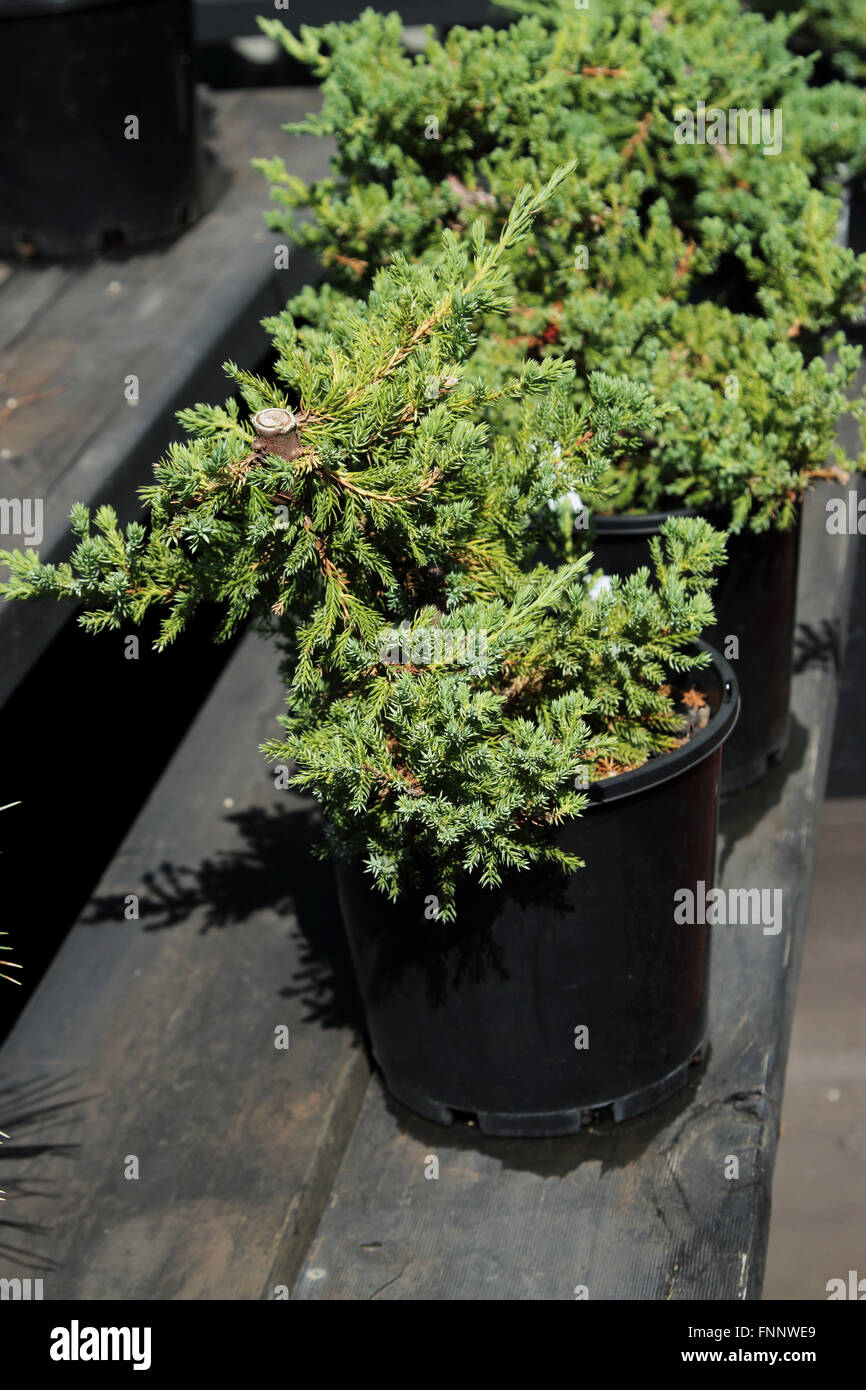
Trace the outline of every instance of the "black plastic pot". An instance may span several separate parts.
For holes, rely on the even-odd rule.
[[[849,194],[847,235],[843,242],[859,255],[866,249],[866,189],[862,175],[850,184]]]
[[[496,893],[466,882],[458,899],[458,922],[449,926],[427,918],[434,881],[394,904],[375,890],[359,866],[337,866],[339,896],[376,1059],[392,1094],[415,1112],[443,1125],[468,1114],[492,1135],[553,1135],[577,1132],[588,1113],[609,1109],[616,1121],[641,1113],[681,1087],[704,1042],[706,1029],[708,928],[674,923],[675,892],[714,879],[721,749],[736,720],[739,700],[734,672],[716,652],[712,666],[694,677],[706,692],[714,716],[687,745],[636,770],[592,785],[588,811],[559,832],[560,843],[582,855],[587,866],[570,876],[540,867],[515,875]],[[588,1028],[588,1047],[576,1047],[580,1028]]]
[[[745,532],[728,537],[728,560],[712,593],[717,616],[716,626],[705,634],[708,640],[735,660],[743,707],[735,734],[725,746],[722,774],[722,795],[730,794],[749,786],[763,776],[772,761],[781,757],[787,744],[800,535],[800,525],[789,531]],[[629,575],[642,565],[650,565],[649,542],[668,517],[694,513],[674,512],[592,518],[595,532],[590,542],[595,564],[611,574]],[[739,642],[736,658],[728,640],[733,637]],[[708,518],[723,530],[725,524],[716,516]]]
[[[179,232],[198,215],[200,171],[194,86],[191,0],[0,0],[0,102],[3,111],[0,141],[0,250],[64,257],[149,242]]]

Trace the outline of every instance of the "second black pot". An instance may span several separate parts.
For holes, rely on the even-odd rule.
[[[589,1112],[607,1108],[618,1121],[644,1111],[681,1087],[706,1034],[708,927],[676,924],[675,894],[714,881],[721,747],[737,719],[738,695],[734,671],[714,652],[713,666],[694,674],[714,713],[708,725],[677,751],[592,786],[588,811],[559,831],[560,842],[583,857],[587,866],[570,876],[540,867],[514,874],[496,893],[466,881],[458,893],[458,922],[450,926],[429,918],[434,878],[394,904],[373,888],[359,865],[337,866],[339,896],[376,1059],[392,1094],[417,1113],[441,1124],[471,1114],[485,1133],[496,1135],[552,1135],[576,1132]]]
[[[732,794],[762,778],[770,763],[783,755],[787,744],[800,538],[800,523],[787,532],[771,530],[757,534],[747,530],[728,537],[726,563],[712,592],[717,624],[705,633],[706,638],[734,662],[741,694],[742,708],[736,731],[725,746],[722,770],[722,795]],[[649,543],[669,516],[695,515],[683,512],[593,517],[594,534],[590,541],[593,563],[609,574],[628,575],[644,564],[651,567]],[[720,527],[724,526],[717,516],[708,518]]]
[[[191,0],[0,0],[0,189],[0,250],[54,257],[114,250],[171,236],[187,227],[199,215],[201,170],[194,82]]]

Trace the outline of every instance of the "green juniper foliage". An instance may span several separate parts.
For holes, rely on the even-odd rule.
[[[778,342],[763,321],[737,316],[707,303],[680,308],[672,320],[667,352],[643,342],[635,346],[643,377],[670,410],[661,430],[623,467],[608,476],[620,484],[611,503],[614,510],[661,509],[673,505],[722,510],[736,531],[748,520],[756,531],[773,524],[783,529],[795,523],[802,494],[814,478],[850,466],[844,450],[835,442],[839,419],[847,410],[863,420],[863,402],[849,401],[847,387],[859,367],[860,352],[840,337],[832,341],[838,355],[831,366],[820,356],[806,363],[789,341]]]
[[[713,615],[709,591],[725,540],[702,520],[673,524],[654,557],[654,570],[602,589],[589,581],[586,555],[556,570],[532,563],[534,517],[548,497],[574,491],[591,498],[619,453],[655,427],[660,411],[643,385],[596,373],[576,406],[572,365],[553,356],[527,361],[493,388],[469,369],[476,323],[509,307],[505,261],[529,235],[533,218],[573,172],[565,166],[535,195],[519,192],[498,241],[489,243],[479,223],[463,239],[446,230],[438,254],[415,266],[397,253],[364,302],[336,301],[329,328],[297,325],[289,312],[270,321],[276,355],[273,382],[228,366],[256,428],[233,402],[182,411],[188,441],[171,447],[142,493],[150,522],[120,528],[110,508],[72,512],[76,546],[68,563],[47,566],[29,551],[3,554],[10,576],[0,588],[10,599],[66,598],[83,604],[80,620],[89,630],[118,629],[156,608],[164,614],[158,646],[174,641],[201,603],[216,603],[223,611],[218,636],[226,637],[250,616],[261,619],[283,644],[287,690],[286,736],[267,745],[269,756],[294,761],[293,781],[320,800],[332,849],[364,858],[378,888],[396,896],[423,855],[434,860],[443,917],[453,916],[455,884],[465,871],[495,884],[506,868],[546,860],[577,866],[555,843],[556,825],[582,808],[581,784],[675,747],[683,728],[665,680],[695,662],[688,648]],[[516,416],[508,434],[492,435],[483,415],[506,405]],[[260,435],[275,419],[287,425],[281,436]]]
[[[809,64],[786,48],[791,22],[739,14],[735,0],[683,0],[660,8],[644,0],[579,10],[550,0],[502,31],[454,29],[413,58],[402,49],[400,18],[366,11],[358,21],[290,34],[274,19],[261,24],[323,79],[323,110],[286,130],[335,137],[334,176],[307,187],[277,159],[260,161],[277,205],[269,224],[317,251],[331,282],[319,292],[307,290],[291,307],[307,321],[325,329],[342,296],[365,295],[375,270],[398,252],[424,259],[434,254],[443,226],[461,233],[473,219],[495,231],[507,215],[515,186],[543,183],[554,165],[575,154],[579,176],[552,197],[511,264],[515,302],[503,325],[485,325],[476,364],[492,383],[525,357],[567,356],[575,365],[574,390],[579,404],[594,370],[623,373],[652,388],[667,409],[655,428],[607,481],[611,506],[641,508],[715,505],[727,512],[734,527],[788,526],[810,477],[825,469],[858,360],[857,350],[844,348],[832,370],[820,361],[843,324],[861,313],[866,262],[835,242],[839,205],[834,183],[836,165],[866,147],[866,96],[850,88],[834,96],[832,135],[824,92],[807,86]],[[678,113],[701,102],[724,109],[781,108],[784,124],[781,154],[765,154],[761,145],[678,143]],[[508,422],[499,402],[487,416],[498,430]]]
[[[299,636],[306,678],[314,651],[329,646],[337,628],[375,636],[382,606],[410,591],[412,570],[461,556],[454,584],[477,585],[508,556],[504,536],[520,522],[511,515],[525,487],[537,505],[540,476],[571,486],[585,486],[602,468],[589,422],[594,410],[575,412],[564,387],[573,370],[563,361],[529,362],[494,391],[464,371],[476,320],[507,308],[504,256],[527,232],[536,210],[570,171],[567,167],[535,199],[524,189],[498,242],[488,245],[479,224],[464,244],[448,233],[438,262],[414,267],[401,258],[379,279],[368,304],[349,307],[330,333],[296,327],[289,313],[270,321],[277,357],[273,383],[228,364],[226,370],[250,412],[293,409],[304,448],[291,460],[268,450],[233,400],[222,406],[197,405],[178,416],[190,439],[172,447],[155,469],[156,482],[140,491],[152,517],[149,531],[136,522],[120,532],[112,508],[74,508],[71,527],[79,542],[68,564],[43,566],[34,550],[3,555],[12,573],[4,591],[17,598],[62,597],[85,602],[82,624],[92,631],[140,622],[150,607],[166,608],[159,646],[174,640],[203,601],[220,603],[225,610],[218,637],[228,637],[254,612],[303,615]],[[601,425],[614,434],[630,421],[640,431],[656,414],[646,391],[630,387],[620,394],[610,419],[606,383],[599,379]],[[526,401],[521,431],[490,449],[480,413],[499,396]],[[549,430],[569,446],[554,450]]]

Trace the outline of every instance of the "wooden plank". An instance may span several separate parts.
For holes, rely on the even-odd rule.
[[[2,262],[0,300],[0,350],[7,353],[18,338],[26,332],[33,319],[47,308],[72,282],[74,278],[68,267],[54,264],[43,264],[31,266]],[[5,404],[9,391],[8,376],[0,376],[0,397]]]
[[[10,326],[0,341],[0,400],[20,403],[0,410],[0,497],[43,500],[43,556],[54,561],[67,553],[68,513],[74,501],[114,504],[125,520],[138,513],[134,488],[149,479],[151,465],[179,433],[174,411],[199,399],[224,399],[230,392],[220,364],[229,357],[251,367],[258,365],[269,344],[259,319],[278,308],[315,271],[310,256],[294,255],[287,270],[275,270],[274,245],[279,239],[263,227],[262,212],[269,200],[265,181],[249,167],[252,155],[284,154],[293,170],[308,179],[326,171],[330,145],[312,138],[289,141],[279,126],[316,106],[317,92],[304,88],[215,94],[216,151],[229,184],[204,217],[182,237],[154,248],[65,267],[19,267],[0,288],[0,320]],[[68,617],[68,611],[53,605],[32,609],[0,604],[0,644],[4,651],[0,688],[1,703]],[[127,377],[138,377],[140,399],[132,406],[125,394]],[[22,534],[3,537],[4,546],[22,544]]]
[[[828,537],[824,525],[825,486],[807,504],[798,610],[798,665],[793,694],[794,729],[788,756],[761,783],[723,805],[721,818],[720,883],[729,887],[783,887],[785,927],[774,937],[753,926],[714,929],[708,1062],[683,1092],[648,1114],[620,1125],[600,1123],[574,1138],[526,1141],[488,1139],[465,1123],[446,1130],[417,1119],[387,1098],[378,1079],[373,1079],[329,1203],[293,1295],[296,1299],[498,1299],[571,1300],[584,1284],[590,1299],[740,1299],[760,1297],[784,1072],[814,865],[817,825],[826,774],[837,682],[836,657],[846,615],[856,546],[849,537]],[[723,1175],[728,1154],[740,1159],[737,1181]],[[429,1155],[439,1158],[439,1180],[424,1177]]]
[[[292,1285],[363,1096],[368,1067],[357,1037],[354,995],[330,873],[307,856],[309,804],[276,786],[257,744],[275,731],[280,695],[275,649],[251,636],[240,647],[0,1053],[0,1126],[11,1136],[0,1151],[0,1184],[10,1194],[0,1217],[0,1277],[44,1276],[45,1299],[259,1299]],[[124,920],[124,901],[129,893],[140,896],[140,920]],[[289,1028],[289,1050],[276,1050],[274,1030]],[[126,1177],[132,1155],[139,1161],[139,1177]]]

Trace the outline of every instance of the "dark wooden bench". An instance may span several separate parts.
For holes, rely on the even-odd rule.
[[[256,747],[273,729],[280,698],[273,651],[249,636],[234,655],[0,1054],[0,1125],[13,1136],[2,1152],[3,1185],[10,1193],[0,1231],[0,1275],[43,1274],[46,1298],[280,1298],[295,1282],[295,1298],[570,1299],[584,1285],[592,1298],[757,1298],[760,1294],[786,1055],[810,891],[855,545],[825,532],[823,485],[807,506],[799,603],[793,734],[787,757],[764,781],[721,807],[721,884],[785,889],[785,926],[775,937],[752,927],[714,929],[709,1059],[684,1092],[653,1112],[621,1125],[603,1123],[574,1138],[540,1141],[490,1141],[466,1124],[446,1131],[418,1120],[388,1100],[367,1063],[330,874],[308,858],[310,807],[276,786]],[[725,1178],[726,1155],[739,1158],[739,1179]],[[139,920],[125,919],[124,902],[139,897]],[[439,1180],[424,1178],[429,1155],[439,1158]],[[279,1029],[288,1029],[289,1048],[278,1049]]]

